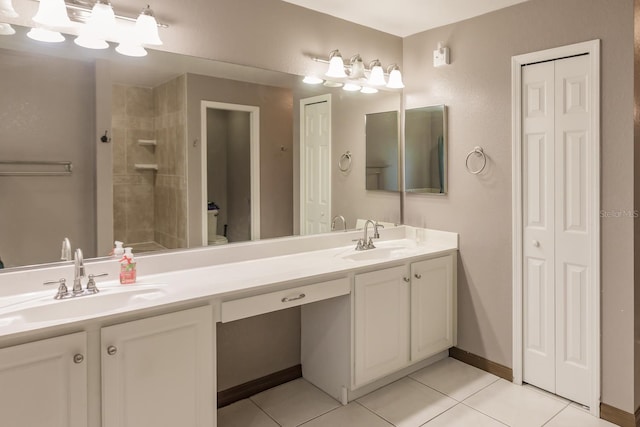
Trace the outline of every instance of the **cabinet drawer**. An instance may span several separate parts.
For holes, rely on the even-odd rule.
[[[334,280],[316,283],[309,285],[254,296],[225,302],[221,303],[221,320],[223,323],[301,305],[350,293],[350,285],[348,277]]]

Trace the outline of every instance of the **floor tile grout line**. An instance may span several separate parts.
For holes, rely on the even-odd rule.
[[[247,398],[250,402],[256,406],[259,410],[265,414],[280,427],[282,427],[282,424],[281,424],[273,417],[261,407],[258,404],[258,403],[252,400],[250,396],[249,398]]]
[[[341,405],[338,406],[327,411],[323,413],[306,420],[300,424],[297,424],[296,427],[300,427],[318,418],[328,414],[339,409],[343,406]]]
[[[509,426],[509,424],[498,419],[491,415],[485,413],[480,410],[470,406],[463,401],[463,402],[459,402],[463,405],[472,410],[488,417],[506,426]]]
[[[545,422],[540,426],[542,427],[546,425],[550,422],[562,412],[570,405],[568,404],[567,404],[550,418]]]
[[[351,401],[355,403],[374,415],[379,418],[393,426],[396,426],[389,420],[388,420],[381,415],[367,407],[363,404],[356,400]]]

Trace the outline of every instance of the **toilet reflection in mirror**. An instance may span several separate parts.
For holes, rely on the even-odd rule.
[[[446,106],[440,105],[427,107],[407,109],[405,113],[405,191],[413,193],[436,194],[447,194],[447,139]]]

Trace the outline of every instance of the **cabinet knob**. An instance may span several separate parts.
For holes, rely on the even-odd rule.
[[[113,356],[111,355],[115,355],[117,352],[117,347],[112,345],[111,345],[107,347],[107,354]]]
[[[84,360],[84,356],[81,354],[75,354],[73,357],[73,359],[74,363],[79,364],[83,362]]]
[[[407,277],[403,277],[404,282],[409,283],[411,279]]]
[[[415,272],[414,277],[417,279],[421,279],[422,276],[420,275],[422,274],[416,273]]]
[[[538,247],[540,246],[540,242],[537,240],[533,240],[532,243],[534,247]]]

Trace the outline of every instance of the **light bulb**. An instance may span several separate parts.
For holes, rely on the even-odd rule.
[[[141,12],[135,23],[135,28],[138,39],[142,44],[153,45],[162,45],[163,43],[159,37],[158,29],[158,25],[153,13],[148,4]]]
[[[365,69],[363,61],[358,53],[351,58],[351,67],[350,78],[355,80],[360,79],[365,77]]]
[[[347,77],[344,68],[344,64],[342,56],[338,50],[335,50],[330,53],[330,58],[328,71],[326,72],[326,76],[336,78],[343,78]]]

